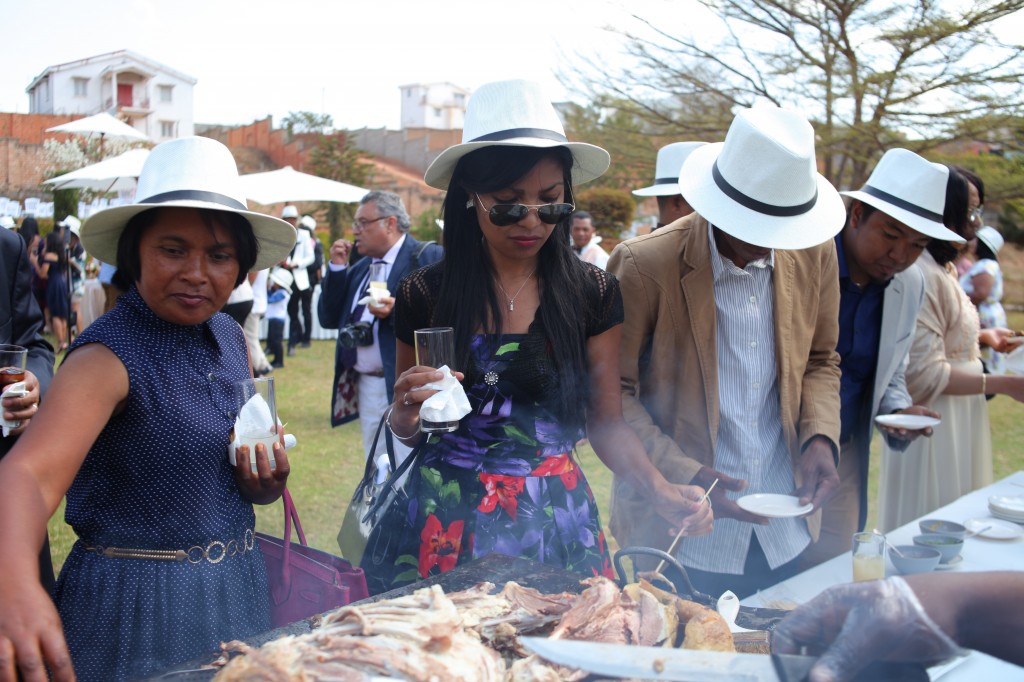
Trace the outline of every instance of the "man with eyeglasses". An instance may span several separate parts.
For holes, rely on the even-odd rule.
[[[362,198],[352,226],[355,245],[362,257],[349,267],[349,255],[354,245],[345,239],[338,240],[330,247],[330,258],[318,306],[321,327],[339,330],[330,421],[334,427],[359,417],[366,457],[384,454],[385,441],[381,438],[376,453],[369,452],[377,425],[392,399],[395,376],[396,346],[392,312],[395,300],[392,294],[368,302],[372,264],[389,292],[396,292],[402,278],[412,271],[441,259],[444,250],[433,242],[420,242],[408,234],[411,220],[398,194],[384,191],[371,191]]]

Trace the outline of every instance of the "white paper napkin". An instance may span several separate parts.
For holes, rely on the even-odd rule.
[[[471,412],[472,408],[462,386],[446,365],[438,368],[444,375],[440,381],[431,382],[423,386],[422,390],[435,390],[439,391],[423,401],[420,412],[421,420],[432,422],[443,422],[458,421]]]
[[[261,395],[257,393],[252,396],[240,410],[234,426],[234,440],[228,445],[228,455],[229,461],[233,467],[236,461],[235,450],[241,445],[240,434],[264,433],[273,432],[272,423],[272,417],[269,406]],[[291,434],[284,434],[284,446],[287,450],[297,443],[295,436]],[[268,459],[272,470],[277,467],[272,449],[268,448]],[[254,448],[250,447],[250,459],[252,471],[256,472],[255,455]],[[280,421],[277,426],[281,426]]]
[[[386,288],[380,288],[371,286],[367,295],[357,301],[357,305],[368,305],[377,308],[383,306],[382,300],[386,297],[390,297],[391,295],[390,291]]]
[[[9,385],[7,389],[2,394],[3,397],[22,397],[29,394],[24,381],[20,381]],[[10,432],[21,426],[21,420],[9,420],[0,418],[2,422],[2,434],[5,438],[9,436]],[[0,412],[2,412],[2,405],[0,405]]]

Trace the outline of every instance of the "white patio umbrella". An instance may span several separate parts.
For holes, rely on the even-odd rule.
[[[102,137],[114,137],[143,140],[149,141],[149,137],[135,128],[125,123],[106,112],[102,112],[97,114],[46,129],[50,132],[59,132],[86,135],[97,134]]]
[[[43,184],[53,185],[54,189],[84,188],[106,193],[108,192],[134,189],[145,161],[150,153],[149,149],[140,148],[130,150],[120,155],[108,158],[100,162],[76,170],[60,176],[44,180]]]
[[[240,179],[247,197],[263,205],[268,205],[283,202],[294,202],[317,201],[348,203],[358,202],[369,190],[352,185],[296,171],[290,165],[278,170],[244,175]]]

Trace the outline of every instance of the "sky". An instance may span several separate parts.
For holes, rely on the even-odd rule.
[[[564,88],[557,76],[584,62],[581,54],[612,70],[628,65],[620,39],[604,27],[634,28],[633,12],[670,31],[712,35],[718,24],[693,0],[281,0],[2,0],[5,31],[5,62],[0,71],[0,111],[28,113],[27,85],[47,67],[126,48],[195,78],[194,119],[196,123],[245,124],[272,114],[276,125],[292,110],[330,114],[336,128],[399,128],[401,84],[448,81],[471,90],[488,81],[523,77],[541,82],[554,102],[580,97]],[[1024,10],[1003,21],[1000,38],[1017,42],[1024,33]]]
[[[127,48],[197,79],[194,110],[196,123],[244,124],[271,114],[277,124],[290,110],[331,114],[336,128],[399,127],[401,84],[447,81],[472,90],[484,82],[516,77],[540,81],[554,101],[568,98],[555,74],[575,59],[576,51],[600,47],[603,61],[621,62],[615,39],[602,28],[608,24],[625,25],[630,14],[622,8],[643,6],[647,15],[678,14],[680,6],[694,0],[428,0],[249,0],[242,2],[183,0],[4,0],[5,66],[0,71],[0,111],[28,113],[29,104],[25,89],[46,67]]]

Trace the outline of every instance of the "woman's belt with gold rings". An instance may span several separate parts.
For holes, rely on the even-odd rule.
[[[217,564],[229,557],[240,556],[253,549],[255,542],[254,529],[247,529],[242,540],[231,539],[227,541],[213,540],[205,546],[195,545],[185,549],[163,550],[126,548],[83,544],[85,551],[109,558],[140,559],[167,561],[186,561],[192,564],[208,563]]]

